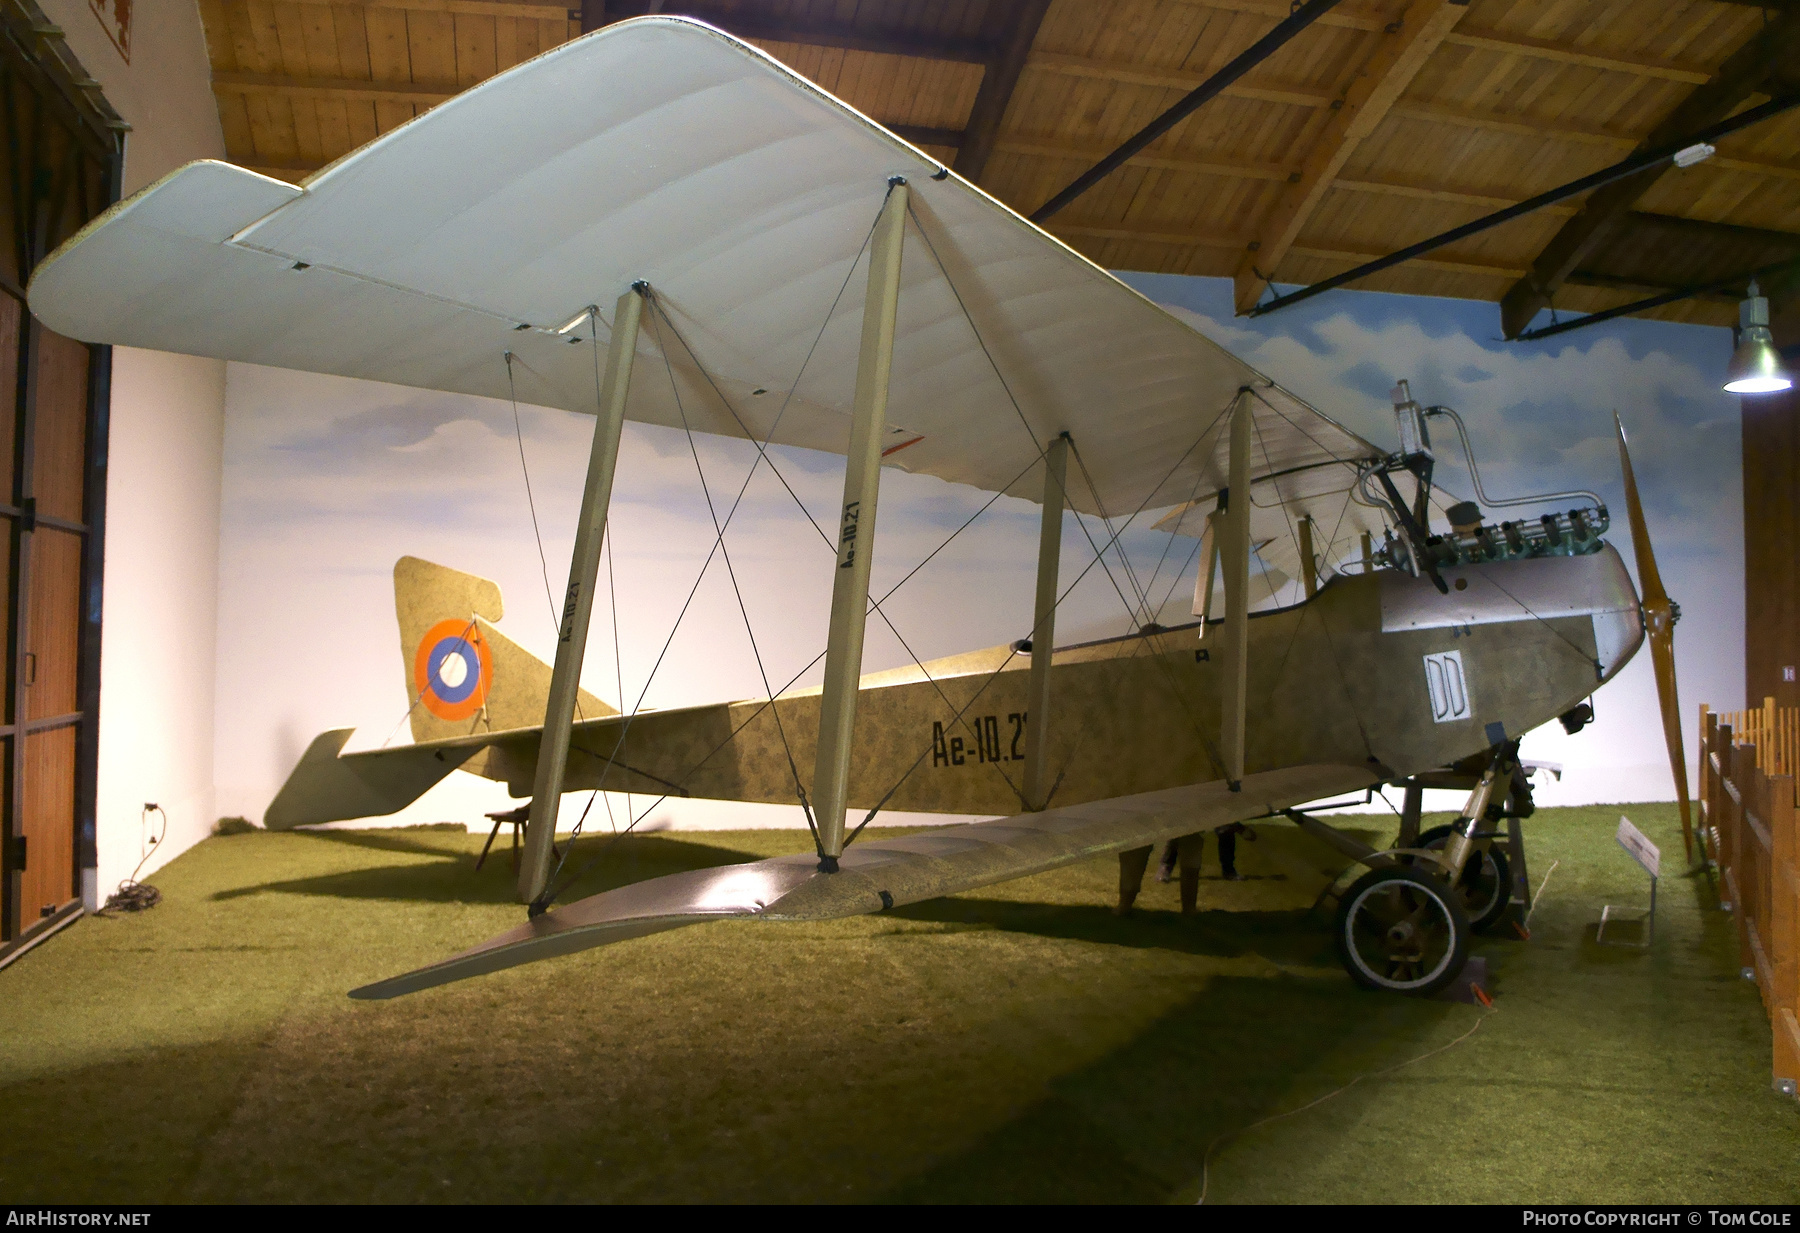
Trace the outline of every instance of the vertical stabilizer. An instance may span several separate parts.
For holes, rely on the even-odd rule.
[[[417,741],[542,725],[549,691],[551,667],[500,633],[493,624],[504,616],[500,588],[492,581],[417,558],[403,556],[394,568],[395,596],[412,736]],[[577,719],[616,715],[616,708],[581,690]]]

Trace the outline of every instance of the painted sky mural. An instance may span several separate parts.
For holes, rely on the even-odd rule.
[[[561,411],[234,364],[228,368],[217,756],[221,811],[257,817],[313,735],[329,727],[358,726],[352,749],[408,740],[403,659],[394,617],[391,571],[398,556],[416,555],[496,580],[506,599],[505,633],[548,659],[593,420]],[[1388,390],[1405,377],[1421,402],[1453,405],[1467,420],[1487,490],[1497,497],[1585,487],[1600,492],[1615,515],[1611,539],[1631,558],[1611,420],[1616,409],[1627,424],[1662,574],[1684,614],[1676,635],[1684,708],[1742,705],[1742,564],[1738,400],[1717,388],[1731,345],[1726,330],[1623,319],[1540,343],[1502,343],[1494,305],[1341,291],[1262,319],[1232,319],[1227,280],[1123,274],[1124,279],[1346,425],[1384,447],[1395,443]],[[798,450],[770,450],[776,476],[749,444],[627,424],[584,685],[623,706],[681,707],[817,682],[833,556],[825,536],[841,490],[841,458]],[[900,585],[871,622],[864,666],[871,670],[1012,640],[1030,630],[1037,506],[889,469],[884,474],[874,593]],[[1566,764],[1565,777],[1539,799],[1571,802],[1666,799],[1671,795],[1647,653],[1597,697],[1598,721],[1573,739],[1553,725],[1526,738],[1526,755]],[[1165,614],[1186,614],[1197,570],[1194,541],[1133,529],[1121,540],[1145,589]],[[1059,613],[1059,642],[1126,632],[1132,624],[1111,570],[1090,570]],[[457,773],[392,822],[466,821],[509,803],[503,788]],[[656,806],[645,825],[801,825],[797,809],[684,801]],[[1107,530],[1071,517],[1064,529],[1064,579],[1086,567]],[[706,495],[726,507],[751,475],[726,540],[730,564],[715,556]],[[1439,440],[1439,482],[1459,495],[1473,495],[1456,445]]]

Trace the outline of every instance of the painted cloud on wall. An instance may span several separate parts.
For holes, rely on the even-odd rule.
[[[593,420],[559,411],[233,364],[228,379],[221,583],[217,759],[221,810],[258,816],[309,739],[322,728],[357,724],[357,746],[405,739],[405,694],[389,572],[399,555],[418,555],[495,579],[506,597],[505,631],[532,651],[549,655]],[[1614,538],[1629,557],[1610,411],[1625,415],[1663,573],[1686,616],[1677,634],[1685,704],[1741,702],[1742,561],[1736,400],[1716,388],[1730,345],[1726,331],[1623,320],[1544,345],[1499,343],[1491,305],[1358,293],[1328,296],[1265,320],[1233,321],[1224,280],[1131,275],[1126,279],[1354,430],[1391,445],[1390,385],[1405,376],[1421,401],[1455,405],[1467,418],[1488,490],[1495,495],[1595,487],[1615,513]],[[612,512],[612,591],[595,623],[584,684],[602,697],[662,707],[757,695],[799,677],[822,648],[833,553],[795,501],[826,527],[839,497],[841,460],[800,450],[770,450],[781,479],[758,466],[726,538],[731,559],[700,572],[715,539],[700,473],[722,518],[757,459],[749,444],[627,424]],[[881,594],[978,513],[871,621],[866,664],[872,669],[1008,641],[1029,630],[1036,505],[886,470],[874,588]],[[1532,735],[1527,751],[1571,765],[1569,779],[1546,799],[1653,799],[1670,795],[1646,656],[1599,697],[1599,722],[1573,741],[1556,730]],[[1125,630],[1129,578],[1115,565],[1089,571],[1059,618],[1059,642]],[[1179,609],[1193,585],[1193,542],[1135,530],[1123,537],[1141,586]],[[508,800],[498,786],[456,775],[394,821],[472,820]],[[798,824],[798,810],[685,802],[657,813],[693,823]],[[1065,526],[1064,580],[1088,565],[1105,528]],[[1441,478],[1471,496],[1454,441],[1438,441]]]

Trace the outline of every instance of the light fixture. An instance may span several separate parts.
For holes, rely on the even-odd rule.
[[[1704,161],[1716,154],[1716,146],[1702,142],[1684,148],[1673,155],[1673,161],[1676,167],[1684,169]]]
[[[1740,324],[1738,344],[1727,370],[1724,391],[1741,394],[1777,393],[1792,388],[1792,377],[1783,366],[1769,327],[1768,300],[1761,295],[1757,282],[1751,280],[1747,298],[1740,303]]]

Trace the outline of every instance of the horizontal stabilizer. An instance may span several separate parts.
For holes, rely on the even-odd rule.
[[[1238,793],[1217,781],[1058,808],[958,827],[856,844],[845,850],[838,874],[819,874],[812,855],[797,855],[669,875],[594,895],[543,915],[457,956],[418,970],[353,990],[352,998],[383,999],[543,959],[713,919],[752,918],[776,921],[824,920],[876,912],[1045,871],[1092,857],[1155,843],[1162,839],[1269,815],[1287,807],[1368,786],[1375,778],[1368,767],[1322,765],[1297,767],[1246,776]]]
[[[339,755],[355,729],[330,730],[316,737],[265,813],[264,822],[270,830],[283,830],[302,825],[391,814],[408,805],[475,754],[480,746],[439,748],[412,746]]]

